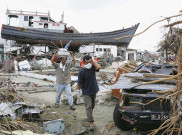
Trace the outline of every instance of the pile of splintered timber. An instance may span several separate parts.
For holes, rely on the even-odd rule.
[[[129,73],[133,71],[138,65],[134,62],[130,61],[132,62],[126,63],[123,65],[119,67],[119,68],[124,70],[128,72]]]
[[[0,134],[13,134],[13,131],[20,130],[27,131],[25,130],[30,130],[36,133],[43,133],[43,129],[37,124],[32,122],[26,122],[23,117],[17,117],[16,119],[12,119],[8,113],[12,113],[11,112],[8,108],[9,107],[5,107],[2,105],[0,109],[0,130]],[[17,101],[17,103],[20,102],[20,103],[24,101],[23,100],[14,89],[12,86],[12,81],[4,77],[0,77],[0,103],[5,103],[9,106],[10,104],[10,107],[12,103]],[[34,119],[31,118],[31,121]],[[30,113],[30,118],[31,116],[31,114]]]
[[[36,123],[23,121],[19,120],[20,121],[16,120],[11,120],[5,119],[7,120],[1,121],[0,127],[1,125],[1,129],[0,134],[11,134],[14,132],[12,131],[17,131],[22,130],[20,131],[25,131],[29,130],[36,133],[43,133],[42,127],[41,129],[40,126],[39,127]]]

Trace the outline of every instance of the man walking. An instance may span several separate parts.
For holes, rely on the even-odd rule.
[[[97,62],[92,60],[91,56],[87,55],[83,57],[83,63],[84,61],[82,68],[79,72],[78,78],[78,82],[77,89],[78,89],[82,88],[82,92],[84,100],[84,102],[86,110],[87,117],[90,124],[89,130],[90,129],[92,131],[94,130],[94,126],[93,111],[95,104],[96,93],[99,91],[98,85],[96,79],[96,75],[95,71],[99,71],[100,68]]]
[[[67,57],[66,56],[62,56],[60,59],[61,62],[60,63],[56,63],[55,61],[56,53],[58,52],[55,52],[52,57],[51,61],[54,67],[55,67],[56,73],[56,98],[55,107],[58,107],[59,106],[61,94],[64,89],[67,95],[69,105],[71,110],[75,110],[76,108],[74,107],[72,94],[70,85],[71,81],[71,79],[70,72],[71,72],[70,68],[74,66],[76,62],[74,55],[70,52],[73,59],[73,61],[69,62],[65,61],[67,60]]]

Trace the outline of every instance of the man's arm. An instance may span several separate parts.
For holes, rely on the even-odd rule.
[[[53,55],[51,61],[53,65],[55,63],[54,59],[56,55],[57,51],[58,50],[56,50]]]
[[[72,52],[70,52],[71,56],[72,56],[74,65],[76,64],[76,61],[74,56]]]
[[[79,71],[78,78],[77,89],[80,90],[81,89],[82,81],[83,77],[82,79],[82,73],[83,72]]]
[[[81,89],[81,85],[79,84],[77,84],[77,89],[80,90]]]
[[[99,64],[94,60],[93,63],[94,67],[95,65],[95,70],[99,70],[100,68]]]

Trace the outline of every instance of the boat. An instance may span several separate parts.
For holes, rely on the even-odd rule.
[[[17,26],[11,26],[10,20],[7,25],[3,24],[2,26],[1,33],[1,37],[4,39],[9,40],[13,40],[21,44],[25,44],[36,45],[34,44],[46,45],[44,44],[50,45],[55,44],[53,45],[58,45],[62,44],[64,47],[70,40],[72,41],[70,46],[72,46],[79,47],[79,46],[88,44],[93,43],[107,45],[116,45],[119,47],[128,46],[132,38],[133,37],[124,38],[120,40],[115,39],[120,37],[127,36],[133,36],[139,25],[140,24],[137,24],[131,27],[124,29],[109,32],[93,33],[80,33],[77,31],[72,29],[72,30],[66,27],[67,23],[64,23],[64,18],[62,14],[62,18],[60,22],[56,22],[50,18],[50,13],[46,14],[41,14],[38,12],[32,13],[25,13],[25,11],[21,11],[7,10],[8,11],[6,13],[9,21],[11,18],[19,18],[19,25]]]

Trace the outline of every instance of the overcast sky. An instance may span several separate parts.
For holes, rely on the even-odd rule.
[[[61,21],[61,16],[64,10],[64,20],[68,27],[73,25],[79,31],[83,33],[86,32],[101,32],[112,31],[124,28],[130,27],[135,24],[140,23],[140,25],[136,33],[140,32],[154,22],[169,16],[179,14],[179,11],[182,10],[182,0],[0,0],[0,24],[6,24],[6,17],[5,13],[7,8],[11,10],[35,11],[42,12],[46,12],[50,11],[51,17],[56,21]],[[139,36],[133,38],[129,46],[131,48],[152,51],[156,51],[158,43],[162,40],[163,34],[166,33],[167,29],[164,29],[163,25],[168,23],[167,22],[160,23],[154,26],[143,34]],[[176,21],[182,19],[181,17],[171,20],[171,22]]]

